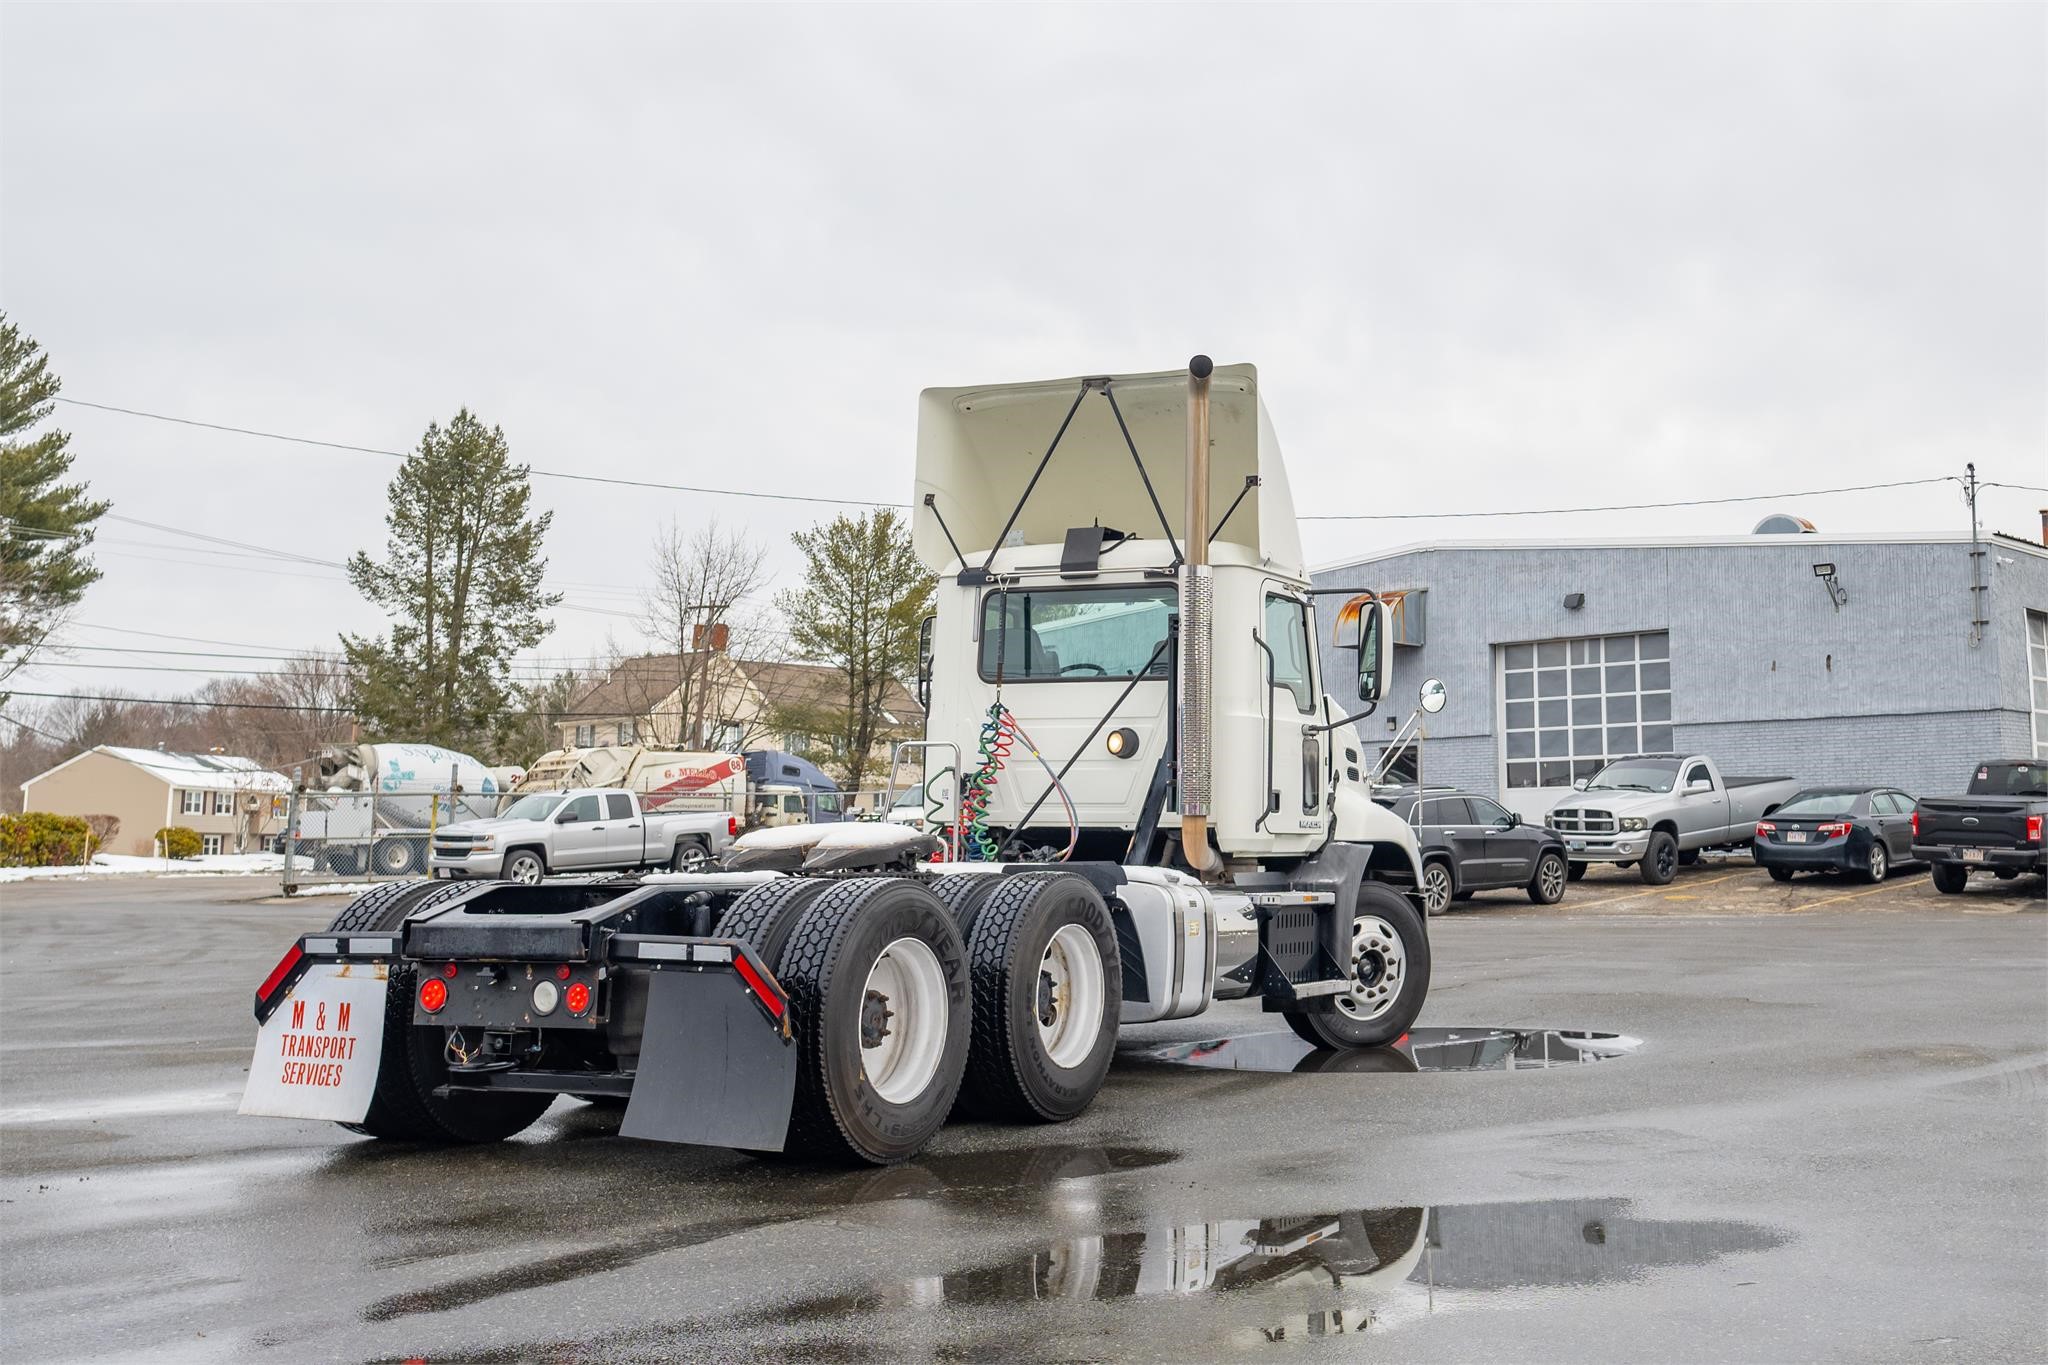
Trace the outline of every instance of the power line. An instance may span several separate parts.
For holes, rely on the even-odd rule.
[[[1954,475],[1930,478],[1773,493],[1628,504],[1610,504],[1557,508],[1530,508],[1477,511],[1398,513],[1308,514],[1297,518],[1304,521],[1351,521],[1469,519],[1673,509],[1846,494],[1954,482]],[[528,466],[535,477],[696,494],[863,507],[904,507],[901,503],[702,486],[564,472]],[[320,448],[405,459],[405,452],[197,420],[120,406],[58,396],[57,402],[140,418]],[[1981,486],[2048,492],[2048,487],[1987,482]]]
[[[905,506],[898,503],[679,484],[557,471],[527,466],[532,476],[571,481],[717,496],[863,507]],[[408,459],[408,452],[343,443],[196,420],[142,410],[58,396],[55,401],[81,407],[198,428],[327,449]]]
[[[213,701],[204,699],[139,697],[115,694],[93,694],[29,691],[11,691],[11,696],[43,699],[104,702],[135,706],[157,706],[198,710],[231,710],[286,711],[309,714],[357,715],[355,708],[334,705]],[[527,717],[536,716],[558,720],[577,719],[618,719],[622,713],[618,711],[558,711],[550,709],[523,708],[506,711],[505,715]]]
[[[1958,481],[1955,476],[1936,476],[1927,478],[1882,483],[1796,491],[1645,503],[1573,507],[1418,513],[1307,514],[1297,518],[1304,521],[1421,520],[1564,515],[1568,514],[1650,510],[1781,500],[1916,486]]]

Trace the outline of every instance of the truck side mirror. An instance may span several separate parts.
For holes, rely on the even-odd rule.
[[[918,641],[917,698],[921,709],[928,711],[929,706],[933,665],[933,636],[935,616],[927,615],[920,624]]]
[[[1383,602],[1371,602],[1360,615],[1357,651],[1357,691],[1362,701],[1377,702],[1382,698],[1391,673],[1392,659],[1391,609]]]
[[[557,817],[557,823],[565,824],[576,822],[579,818],[573,810],[565,810],[562,814]]]
[[[1687,788],[1688,792],[1711,792],[1713,787],[1710,779],[1702,777],[1692,779],[1688,784]]]

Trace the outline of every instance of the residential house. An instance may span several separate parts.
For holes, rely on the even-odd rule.
[[[142,855],[151,854],[157,829],[182,825],[200,834],[204,853],[258,851],[267,835],[282,827],[283,814],[273,799],[289,793],[290,780],[245,757],[98,745],[24,782],[24,810],[76,817],[111,815],[121,822],[104,851]]]

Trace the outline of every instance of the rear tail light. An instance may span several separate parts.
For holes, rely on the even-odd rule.
[[[1917,809],[1910,814],[1911,832],[1916,840],[1920,833],[1920,818]]]
[[[418,1000],[422,1009],[430,1014],[437,1013],[446,1005],[448,997],[448,987],[445,979],[440,977],[430,977],[422,982],[418,994]]]
[[[1815,831],[1823,839],[1831,839],[1839,837],[1846,837],[1851,827],[1847,822],[1832,822],[1820,824]]]
[[[2025,841],[2031,843],[2041,842],[2043,837],[2044,815],[2036,813],[2026,816],[2026,828]]]
[[[571,1014],[582,1015],[589,1010],[591,1003],[591,991],[588,984],[580,981],[569,985],[563,994],[564,1002]]]
[[[555,975],[558,980],[566,981],[572,976],[572,968],[567,964],[559,964],[555,970]]]
[[[739,833],[739,822],[736,816],[728,814],[728,836],[736,838]]]
[[[1766,821],[1758,821],[1755,830],[1755,837],[1761,839],[1775,833],[1777,828],[1774,823]]]
[[[295,941],[259,987],[257,994],[259,1002],[267,1002],[289,976],[304,956],[299,943]]]
[[[449,979],[453,979],[458,975],[459,969],[458,964],[452,961],[444,964],[441,970],[442,976]]]

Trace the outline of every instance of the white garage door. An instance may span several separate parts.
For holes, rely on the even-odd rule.
[[[1543,810],[1577,778],[1589,777],[1612,758],[1638,753],[1666,751],[1672,747],[1672,706],[1668,632],[1657,632],[1512,644],[1496,647],[1503,792],[1510,793],[1510,806]]]

